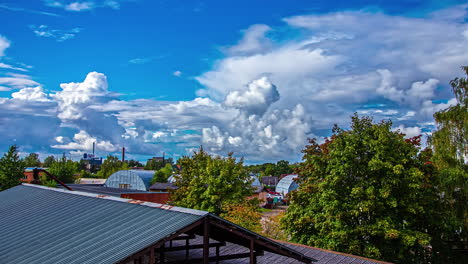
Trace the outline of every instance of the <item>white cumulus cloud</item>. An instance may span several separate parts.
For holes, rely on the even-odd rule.
[[[39,87],[29,88],[24,88],[17,92],[16,92],[11,95],[13,99],[28,101],[32,101],[45,102],[50,101],[50,100],[44,92],[42,86],[37,86]]]
[[[268,109],[271,104],[279,100],[280,96],[277,89],[275,85],[270,82],[267,77],[262,77],[259,79],[255,80],[248,84],[247,90],[243,91],[234,91],[229,93],[226,97],[224,104],[227,106],[237,108],[246,111],[247,113],[261,115]]]

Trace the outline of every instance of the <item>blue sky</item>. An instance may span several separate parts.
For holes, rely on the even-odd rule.
[[[394,1],[241,1],[49,0],[40,1],[4,0],[0,2],[0,132],[3,136],[0,146],[0,152],[17,143],[24,153],[37,152],[42,156],[64,152],[76,159],[84,152],[89,152],[93,142],[97,142],[99,154],[116,153],[125,145],[130,158],[140,159],[165,153],[176,158],[190,153],[201,144],[211,153],[224,155],[231,150],[251,163],[285,159],[298,162],[307,137],[327,137],[334,122],[346,128],[354,111],[378,119],[392,119],[394,126],[409,135],[428,133],[434,129],[432,113],[454,103],[448,84],[449,80],[461,74],[459,67],[468,63],[467,1],[428,1],[418,0]]]

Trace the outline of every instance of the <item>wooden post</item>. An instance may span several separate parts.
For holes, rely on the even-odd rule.
[[[188,260],[189,256],[189,247],[188,249],[189,243],[189,238],[187,238],[186,241],[186,251],[185,260]]]
[[[163,243],[160,248],[161,249],[160,252],[160,263],[164,263],[165,261],[165,253],[164,251],[165,247],[165,243]]]
[[[219,264],[219,250],[220,246],[216,246],[216,264]]]
[[[256,264],[256,257],[254,249],[254,241],[252,238],[250,241],[250,264]]]
[[[209,224],[208,219],[206,216],[204,223],[204,228],[203,247],[203,263],[205,264],[209,264]]]
[[[150,258],[149,260],[149,264],[155,264],[155,249],[154,247],[150,247],[150,251],[149,258]]]

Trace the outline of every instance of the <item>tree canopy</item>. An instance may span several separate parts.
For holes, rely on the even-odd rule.
[[[77,163],[71,160],[68,160],[64,157],[61,158],[53,162],[52,163],[48,169],[50,173],[65,183],[73,183],[74,181],[74,175],[78,170]]]
[[[167,182],[167,181],[169,177],[172,173],[172,165],[170,164],[166,164],[165,167],[155,172],[155,173],[150,183],[153,184],[157,182],[163,183]]]
[[[55,157],[51,155],[45,158],[42,166],[45,168],[49,168],[55,160]]]
[[[424,250],[430,244],[431,236],[427,231],[431,226],[429,215],[436,209],[431,202],[437,200],[435,191],[432,184],[432,175],[423,173],[418,167],[418,140],[405,140],[403,134],[391,130],[391,121],[385,121],[375,124],[370,118],[354,115],[352,119],[351,130],[343,130],[335,126],[333,136],[321,145],[312,138],[304,151],[303,162],[299,167],[301,188],[291,194],[291,204],[282,222],[283,226],[293,241],[322,248],[395,262],[404,261],[414,263],[424,257]]]
[[[20,179],[24,174],[24,164],[19,157],[18,152],[18,148],[15,144],[9,147],[8,153],[7,151],[0,160],[0,190],[4,190],[15,186],[20,184]]]
[[[120,170],[124,170],[128,169],[128,164],[123,162],[117,157],[112,155],[108,155],[102,164],[100,169],[97,173],[97,177],[100,178],[107,178],[112,174]]]
[[[30,153],[29,155],[24,158],[23,162],[25,167],[39,167],[41,163],[39,159],[39,155],[35,153]]]
[[[467,204],[468,198],[468,166],[466,163],[468,158],[468,79],[466,78],[456,78],[450,82],[457,101],[457,103],[445,109],[435,113],[434,116],[437,128],[430,139],[431,146],[433,147],[434,153],[432,160],[438,169],[438,179],[439,191],[442,193],[441,198],[444,208],[446,208],[446,220],[444,224],[450,231],[440,234],[451,245],[462,249],[468,238],[468,208]],[[468,66],[461,67],[468,77]]]
[[[242,158],[238,163],[230,152],[226,158],[218,156],[214,158],[201,148],[198,152],[195,152],[193,156],[185,156],[178,160],[178,164],[182,167],[180,175],[175,184],[179,189],[175,190],[171,198],[175,205],[196,209],[208,211],[218,215],[223,212],[223,206],[228,203],[237,202],[244,200],[246,196],[252,194],[251,181],[247,172],[244,168]]]

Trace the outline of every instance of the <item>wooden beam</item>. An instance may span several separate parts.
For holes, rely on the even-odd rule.
[[[219,261],[244,258],[249,258],[250,256],[250,252],[248,253],[240,253],[236,254],[222,255],[218,257],[218,259]],[[198,263],[204,260],[201,258],[197,258],[199,259],[191,259],[191,263]],[[208,258],[210,262],[213,262],[217,260],[217,258],[216,256],[212,256]],[[261,256],[261,252],[255,252],[255,255]]]
[[[221,229],[223,229],[229,232],[237,235],[244,238],[250,242],[254,238],[254,243],[260,245],[266,250],[274,253],[293,258],[299,261],[306,263],[312,263],[312,261],[316,261],[309,257],[295,253],[293,250],[281,245],[277,245],[263,241],[259,236],[248,235],[240,230],[234,226],[227,226],[223,223],[215,219],[210,220],[210,222],[213,225]]]
[[[132,260],[141,255],[146,255],[147,253],[147,249],[150,247],[158,248],[167,241],[169,241],[181,235],[182,234],[187,232],[203,224],[205,220],[206,217],[203,217],[203,218],[175,232],[171,235],[164,238],[158,241],[146,248],[140,251],[121,260],[115,263],[117,263],[124,264]]]
[[[185,235],[179,236],[171,240],[174,240],[172,241],[179,240],[194,239],[195,237],[195,235],[193,234],[189,235]]]
[[[203,244],[194,244],[196,245],[175,246],[168,248],[161,249],[156,249],[156,251],[164,250],[166,252],[180,251],[188,249],[197,249],[204,248],[205,245]],[[224,246],[227,244],[224,242],[216,242],[212,243],[208,243],[210,248],[215,247]]]

